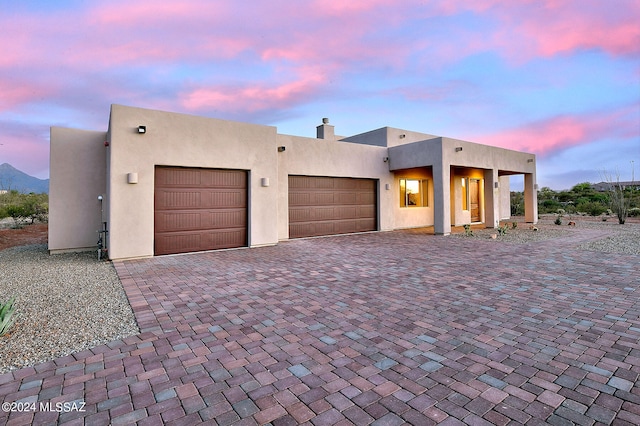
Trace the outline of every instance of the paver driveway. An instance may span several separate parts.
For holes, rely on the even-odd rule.
[[[0,421],[15,424],[68,422],[72,424],[264,424],[419,424],[640,424],[640,269],[638,257],[572,250],[580,239],[599,237],[597,231],[576,232],[575,237],[523,245],[480,240],[437,237],[415,232],[376,233],[292,241],[269,247],[115,262],[143,333],[138,336],[36,366],[0,376],[0,398],[6,402],[85,402],[84,412],[52,412],[0,413]]]

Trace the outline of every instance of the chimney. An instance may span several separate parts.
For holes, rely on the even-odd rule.
[[[334,130],[334,126],[328,124],[330,119],[326,118],[322,119],[323,124],[319,126],[317,126],[317,138],[320,139],[334,140],[335,138]]]

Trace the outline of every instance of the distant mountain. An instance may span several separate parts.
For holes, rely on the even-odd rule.
[[[49,193],[49,179],[44,180],[33,177],[15,168],[8,163],[0,164],[0,190],[16,190],[22,193]]]

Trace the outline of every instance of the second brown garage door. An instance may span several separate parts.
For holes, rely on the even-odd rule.
[[[289,238],[296,238],[357,232],[372,231],[377,230],[377,205],[376,201],[377,185],[376,179],[364,179],[306,176],[289,176]]]
[[[154,222],[155,234],[154,251],[156,255],[180,253],[247,246],[247,172],[240,170],[227,170],[156,166],[155,172]]]

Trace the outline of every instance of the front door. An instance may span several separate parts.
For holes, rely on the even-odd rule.
[[[471,222],[481,222],[480,211],[480,204],[479,193],[480,181],[476,179],[470,179],[469,185],[470,185],[469,192],[470,190],[470,206]]]

